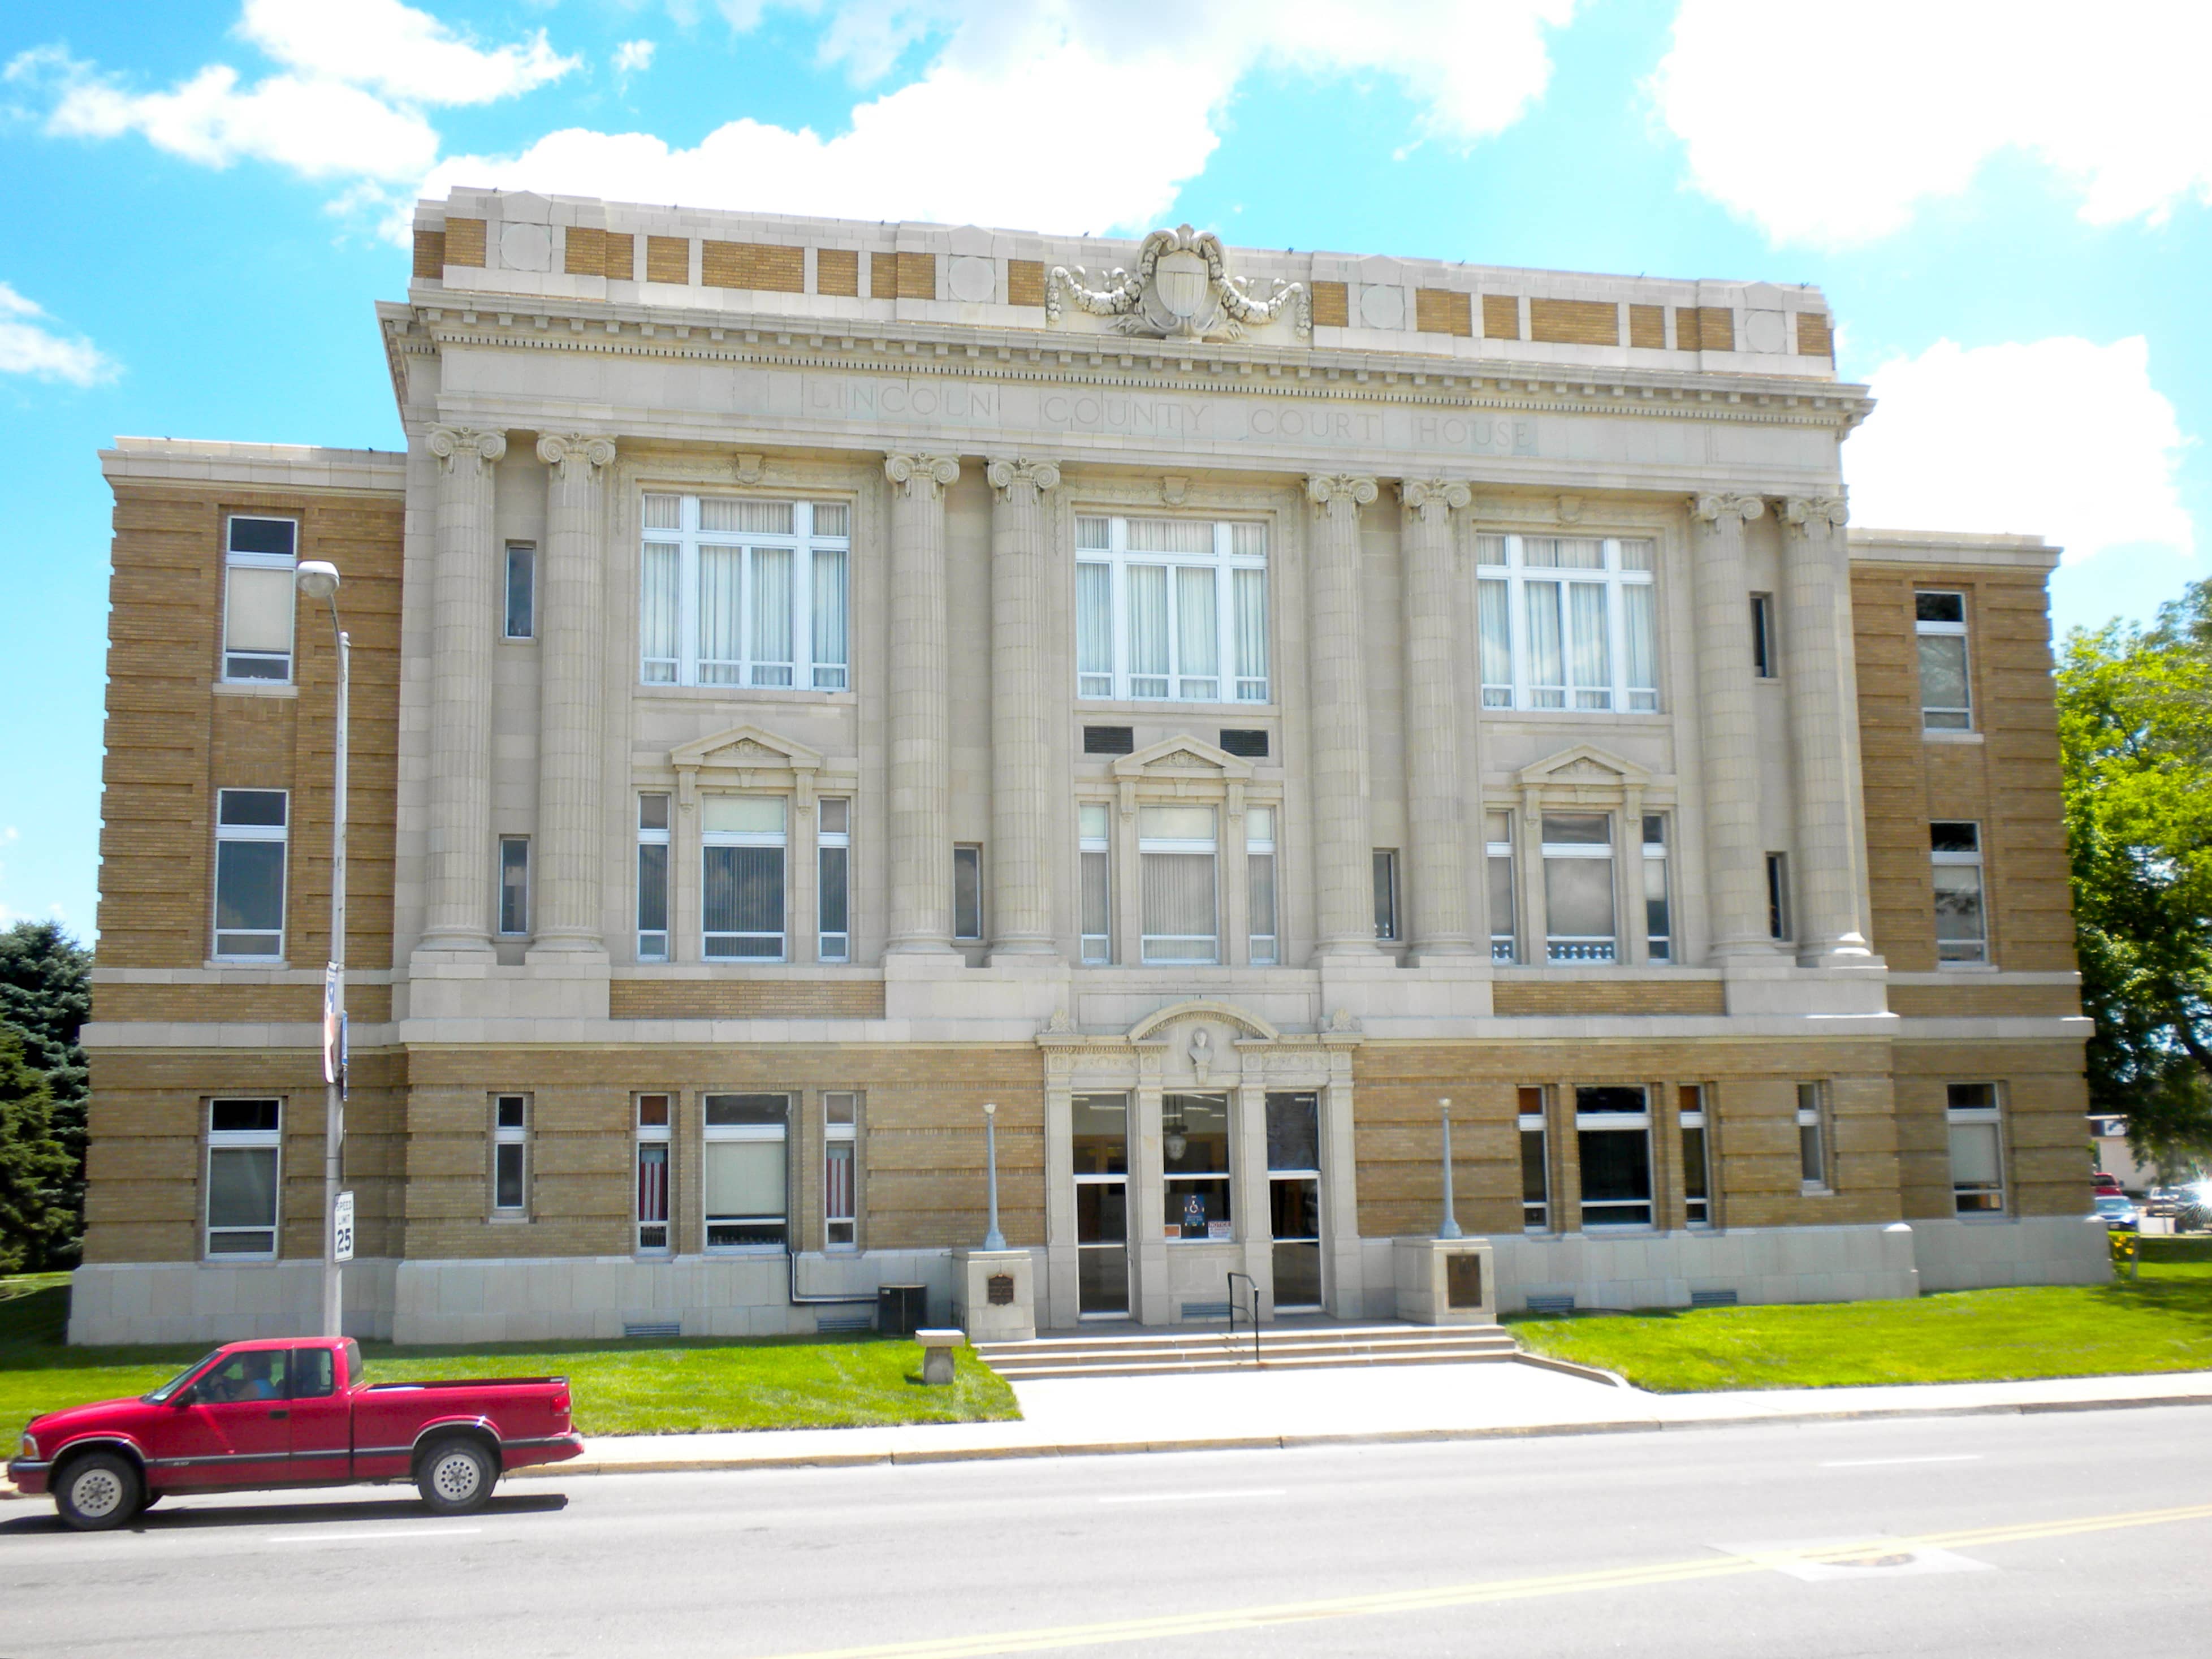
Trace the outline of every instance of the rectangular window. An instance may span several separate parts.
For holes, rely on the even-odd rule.
[[[1499,708],[1656,711],[1658,700],[1655,543],[1650,540],[1484,534],[1477,536],[1479,648],[1484,706]]]
[[[787,802],[782,797],[707,794],[701,803],[702,850],[702,923],[704,956],[709,959],[783,960],[785,957],[785,867]]]
[[[294,586],[299,525],[290,519],[232,515],[227,520],[222,675],[228,681],[289,682],[291,678],[295,606]]]
[[[1988,959],[1984,893],[1983,855],[1976,822],[1932,822],[1930,835],[1935,928],[1939,966],[1984,963]]]
[[[504,636],[511,641],[534,638],[536,548],[529,544],[510,544],[506,547]]]
[[[1268,1198],[1274,1304],[1277,1309],[1319,1309],[1322,1303],[1320,1139],[1317,1095],[1270,1091],[1265,1100]]]
[[[1518,1119],[1524,1232],[1542,1233],[1550,1231],[1549,1180],[1544,1089],[1522,1085],[1518,1091]]]
[[[1163,1097],[1162,1139],[1165,1237],[1182,1241],[1226,1240],[1231,1237],[1231,1185],[1229,1160],[1228,1103],[1226,1096],[1169,1094]]]
[[[1668,895],[1666,820],[1663,815],[1644,815],[1642,820],[1642,879],[1648,959],[1654,963],[1673,960],[1670,909]]]
[[[1806,1082],[1796,1085],[1796,1118],[1801,1159],[1801,1180],[1802,1189],[1809,1193],[1832,1190],[1822,1087],[1818,1082]]]
[[[1778,677],[1778,659],[1776,647],[1774,598],[1768,593],[1756,592],[1750,595],[1752,653],[1755,678],[1770,680]]]
[[[1138,814],[1141,920],[1140,957],[1146,963],[1212,963],[1218,960],[1215,811],[1210,806],[1140,806]]]
[[[275,1259],[277,1242],[282,1103],[277,1098],[214,1099],[208,1103],[205,1199],[205,1254],[229,1259]]]
[[[1577,1139],[1582,1189],[1582,1228],[1651,1225],[1653,1217],[1650,1116],[1645,1089],[1637,1086],[1578,1086],[1576,1091]]]
[[[529,932],[530,841],[524,836],[501,836],[498,844],[499,884],[498,931],[501,935],[521,936]]]
[[[672,1097],[663,1092],[635,1096],[635,1249],[641,1255],[665,1255],[670,1252]]]
[[[1110,805],[1101,803],[1080,803],[1078,808],[1081,917],[1081,959],[1086,963],[1107,963],[1112,960],[1111,942]]]
[[[710,1250],[783,1245],[787,1233],[787,1136],[790,1098],[783,1094],[710,1094],[703,1097],[702,1190],[706,1246]]]
[[[1516,904],[1512,827],[1514,815],[1509,811],[1492,811],[1485,812],[1488,910],[1492,961],[1509,963],[1516,960]]]
[[[823,1204],[825,1245],[830,1249],[853,1249],[857,1243],[856,1162],[858,1095],[847,1091],[823,1093]]]
[[[1787,854],[1771,851],[1765,855],[1765,867],[1770,938],[1778,941],[1787,941],[1793,938]]]
[[[1375,934],[1378,941],[1395,941],[1400,936],[1397,859],[1395,850],[1375,849],[1371,857],[1371,867]]]
[[[849,509],[845,504],[650,494],[644,496],[640,587],[640,674],[641,683],[845,690],[849,684],[848,595]]]
[[[1915,629],[1923,729],[1927,731],[1966,731],[1972,728],[1965,593],[1920,591],[1915,594]]]
[[[1127,1096],[1074,1095],[1072,1103],[1071,1119],[1077,1249],[1079,1316],[1121,1318],[1128,1316],[1128,1103]]]
[[[1277,809],[1272,806],[1248,807],[1246,814],[1247,850],[1248,943],[1249,961],[1255,965],[1273,965],[1280,959],[1278,915],[1276,824]]]
[[[1611,817],[1605,814],[1544,814],[1540,823],[1547,911],[1547,959],[1554,963],[1610,963],[1617,960]]]
[[[850,955],[849,902],[850,799],[826,799],[820,801],[817,854],[818,959],[823,962],[846,962]]]
[[[218,791],[216,857],[214,954],[228,960],[278,960],[283,957],[289,793],[280,790],[222,789]]]
[[[670,903],[671,797],[665,793],[647,793],[638,797],[636,930],[638,958],[641,961],[666,961],[670,954]]]
[[[1678,1091],[1679,1125],[1682,1164],[1682,1184],[1686,1224],[1692,1228],[1711,1225],[1711,1165],[1705,1091],[1702,1085],[1682,1085]]]
[[[527,1203],[528,1097],[521,1095],[499,1095],[493,1097],[492,1152],[492,1209],[495,1215],[514,1217],[526,1213]]]
[[[957,940],[981,940],[983,937],[983,907],[981,871],[981,847],[974,845],[957,845],[953,850],[953,932]]]
[[[1077,519],[1077,665],[1079,697],[1264,703],[1270,698],[1267,526],[1261,523],[1085,516]]]
[[[1993,1083],[1948,1084],[1947,1115],[1949,1157],[1955,1213],[1963,1216],[2002,1214],[2005,1209],[2002,1128],[1998,1089]]]

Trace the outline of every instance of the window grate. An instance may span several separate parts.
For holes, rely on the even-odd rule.
[[[875,1322],[872,1314],[817,1316],[817,1331],[823,1334],[866,1332],[874,1329]]]
[[[1735,1289],[1722,1289],[1694,1290],[1690,1292],[1689,1304],[1692,1309],[1735,1307],[1739,1304],[1739,1292]]]
[[[657,1338],[675,1338],[682,1335],[680,1321],[670,1322],[624,1322],[623,1334],[625,1339]]]
[[[1181,1316],[1187,1321],[1225,1321],[1230,1318],[1231,1305],[1228,1300],[1217,1301],[1184,1301],[1180,1304]]]
[[[1086,726],[1084,729],[1084,751],[1087,754],[1112,755],[1127,755],[1133,752],[1133,728],[1127,726]]]
[[[1267,758],[1270,753],[1269,733],[1265,730],[1224,728],[1219,731],[1219,747],[1231,755],[1246,758]]]
[[[1528,1312],[1533,1315],[1547,1317],[1571,1315],[1576,1311],[1576,1297],[1571,1293],[1561,1295],[1531,1293],[1525,1297]]]

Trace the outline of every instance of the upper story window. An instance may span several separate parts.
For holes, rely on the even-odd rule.
[[[1545,813],[1540,824],[1549,961],[1560,963],[1611,963],[1617,959],[1613,859],[1612,818],[1605,813]]]
[[[640,676],[643,684],[842,690],[849,686],[848,608],[849,508],[844,504],[648,494],[643,497],[643,538],[641,558]]]
[[[283,957],[286,859],[289,793],[283,790],[220,789],[217,802],[215,896],[215,956],[225,959],[277,960]]]
[[[509,640],[525,640],[535,637],[537,557],[534,545],[512,542],[506,546],[504,595],[503,637]]]
[[[1213,963],[1218,961],[1215,809],[1201,805],[1139,806],[1138,815],[1141,921],[1140,957],[1145,963]]]
[[[1077,522],[1077,639],[1079,695],[1086,698],[1262,702],[1269,699],[1267,530],[1263,523],[1079,516]]]
[[[207,1169],[204,1193],[204,1252],[211,1257],[273,1259],[276,1255],[281,1143],[282,1101],[275,1098],[214,1099],[208,1103]]]
[[[1977,822],[1937,821],[1930,823],[1930,837],[1934,910],[1939,965],[1984,963],[1988,958],[1984,896],[1983,851]]]
[[[1651,540],[1478,535],[1479,602],[1484,707],[1498,708],[1656,711],[1659,706],[1656,669],[1656,548]]]
[[[779,961],[785,959],[785,899],[787,803],[783,797],[715,793],[702,797],[702,932],[705,957]]]
[[[1930,731],[1971,731],[1972,724],[1969,678],[1966,601],[1964,592],[1922,591],[1915,593],[1915,623],[1923,730]]]
[[[298,523],[292,519],[231,515],[227,520],[225,600],[222,673],[225,680],[285,682],[291,679],[295,611],[294,574],[297,551]]]

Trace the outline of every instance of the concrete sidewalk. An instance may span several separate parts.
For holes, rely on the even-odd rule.
[[[2212,1402],[2212,1372],[1970,1383],[1660,1395],[1515,1363],[1037,1381],[1013,1385],[1025,1418],[1016,1422],[593,1438],[583,1460],[519,1472],[516,1478],[564,1478],[574,1474],[764,1468],[1593,1433],[1649,1431],[1739,1424],[2106,1409]]]

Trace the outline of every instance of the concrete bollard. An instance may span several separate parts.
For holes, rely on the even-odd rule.
[[[949,1385],[954,1382],[956,1372],[954,1351],[966,1344],[965,1333],[957,1328],[917,1329],[914,1337],[924,1349],[922,1382],[929,1385]]]

